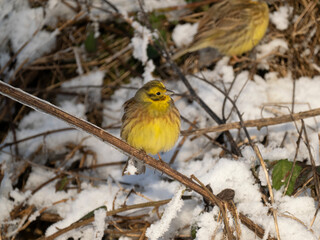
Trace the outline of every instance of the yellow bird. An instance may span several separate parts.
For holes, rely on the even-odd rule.
[[[122,118],[121,138],[125,140],[129,144],[135,148],[144,150],[147,153],[153,155],[158,154],[160,160],[159,152],[165,152],[170,150],[175,144],[178,139],[180,132],[180,114],[173,101],[170,95],[172,92],[166,88],[162,82],[154,80],[147,83],[136,92],[135,96],[124,103],[124,114]]]
[[[255,46],[256,46],[263,37],[267,29],[269,21],[269,12],[268,5],[262,0],[222,0],[211,7],[199,21],[198,30],[191,45],[184,49],[182,49],[173,55],[173,59],[176,59],[189,52],[193,52],[204,48],[211,47],[216,49],[221,53],[225,55],[232,56],[240,55],[251,50]]]

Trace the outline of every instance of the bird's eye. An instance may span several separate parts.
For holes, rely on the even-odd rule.
[[[158,96],[162,94],[159,92],[157,92],[156,95],[158,95]]]

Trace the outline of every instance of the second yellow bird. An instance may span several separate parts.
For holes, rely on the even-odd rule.
[[[269,21],[269,11],[268,6],[263,0],[223,0],[215,4],[208,10],[199,22],[197,35],[196,33],[193,43],[186,48],[181,50],[174,54],[173,59],[176,59],[189,52],[193,52],[208,47],[216,48],[221,53],[225,55],[232,56],[240,55],[251,50],[255,46],[257,45],[264,35],[267,29]]]

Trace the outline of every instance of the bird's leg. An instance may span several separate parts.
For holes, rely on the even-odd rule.
[[[157,153],[159,160],[159,161],[163,162],[163,161],[159,153]]]
[[[238,56],[234,55],[233,55],[230,60],[230,65],[234,65],[234,64],[243,62],[247,61],[251,61],[249,60],[251,59],[245,56],[241,56],[240,59]]]
[[[239,62],[241,60],[235,55],[232,56],[232,57],[235,62]]]
[[[233,65],[237,63],[241,62],[241,59],[239,58],[235,55],[233,55],[230,60],[230,64]]]

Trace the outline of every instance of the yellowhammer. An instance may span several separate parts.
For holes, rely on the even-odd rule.
[[[125,140],[129,144],[135,148],[144,150],[146,153],[154,155],[160,152],[165,152],[171,149],[175,145],[180,133],[180,116],[179,112],[170,96],[172,92],[166,89],[163,83],[156,80],[154,80],[147,83],[136,92],[135,96],[124,103],[124,114],[122,118],[121,138]]]
[[[222,0],[211,7],[199,22],[197,35],[196,33],[193,43],[185,49],[183,49],[174,54],[173,59],[176,59],[189,52],[193,52],[204,48],[211,47],[216,49],[221,53],[225,55],[232,56],[240,55],[251,50],[256,45],[257,45],[264,35],[267,29],[269,21],[269,10],[267,4],[262,0]]]

